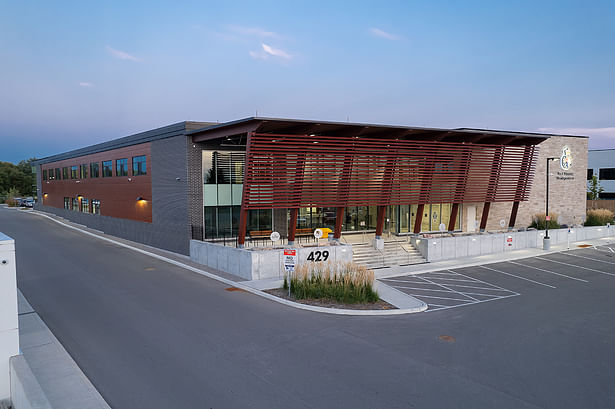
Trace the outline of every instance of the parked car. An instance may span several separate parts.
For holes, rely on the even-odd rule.
[[[22,200],[21,206],[23,207],[32,208],[34,203],[34,199],[30,198],[29,198]]]

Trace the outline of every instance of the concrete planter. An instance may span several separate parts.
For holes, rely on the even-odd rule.
[[[274,278],[283,278],[284,274],[283,255],[283,248],[275,248],[259,250],[251,250],[234,248],[212,243],[195,240],[190,241],[190,256],[191,260],[200,264],[242,277],[247,280],[252,280]],[[316,252],[320,252],[321,261],[324,257],[323,252],[328,252],[327,260],[336,261],[352,261],[352,246],[345,244],[336,244],[317,247],[296,247],[298,263],[309,262],[310,253],[315,258],[319,258]]]
[[[528,231],[482,234],[463,236],[424,238],[412,238],[412,243],[419,251],[428,262],[499,253],[528,248],[542,248],[545,230],[531,230]],[[568,239],[572,243],[578,241],[596,239],[615,235],[615,227],[593,226],[567,229],[553,229],[549,230],[551,245],[567,243]]]

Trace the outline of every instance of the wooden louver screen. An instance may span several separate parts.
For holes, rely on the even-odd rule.
[[[313,206],[340,207],[359,205],[377,205],[528,201],[538,150],[534,145],[515,146],[387,139],[293,135],[251,134],[248,139],[243,196],[244,209],[293,208]]]

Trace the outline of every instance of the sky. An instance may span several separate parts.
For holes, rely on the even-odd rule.
[[[43,157],[185,120],[223,122],[253,116],[276,117],[434,127],[464,127],[590,135],[590,148],[615,148],[615,0],[567,1],[308,1],[209,2],[205,1],[28,1],[0,0],[0,161],[16,162],[33,157]]]

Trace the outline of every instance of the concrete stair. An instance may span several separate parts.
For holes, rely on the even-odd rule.
[[[353,244],[353,262],[364,265],[371,269],[393,266],[416,264],[427,262],[416,249],[409,243],[403,240],[389,240],[385,241],[384,249],[381,252],[373,248],[371,243],[359,244]]]

